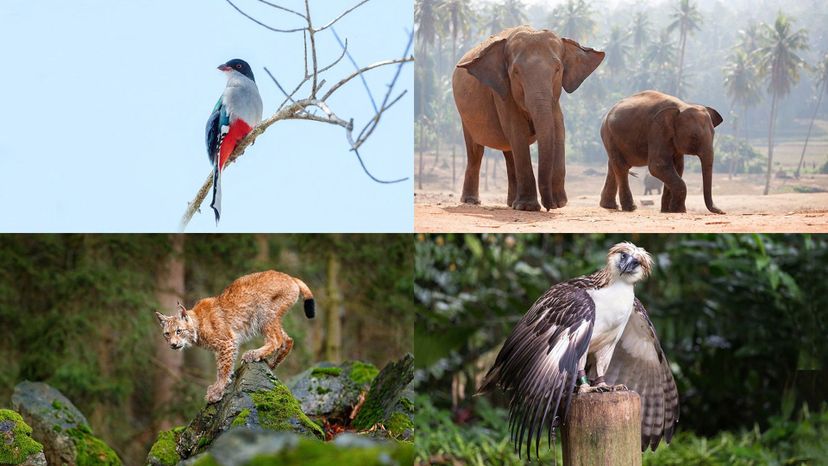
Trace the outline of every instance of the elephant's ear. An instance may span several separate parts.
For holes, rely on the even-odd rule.
[[[716,127],[723,122],[723,119],[721,115],[714,109],[710,107],[705,107],[712,121],[714,128]]]
[[[588,76],[597,68],[604,58],[605,53],[601,51],[597,51],[591,48],[583,47],[577,42],[567,38],[562,38],[564,47],[563,66],[563,86],[567,93],[571,93],[575,91]]]
[[[468,58],[461,60],[457,65],[458,68],[465,68],[468,72],[482,83],[495,91],[505,100],[509,94],[509,83],[507,66],[505,56],[505,38],[500,38],[492,40],[480,48],[477,53]]]

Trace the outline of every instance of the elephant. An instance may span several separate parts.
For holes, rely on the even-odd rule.
[[[479,204],[479,175],[484,146],[502,151],[505,157],[508,181],[507,204],[517,210],[539,211],[538,194],[539,189],[542,204],[547,210],[565,206],[567,202],[564,184],[565,174],[564,131],[563,115],[559,103],[562,88],[568,93],[573,93],[603,60],[605,53],[581,46],[575,41],[560,37],[548,30],[537,30],[527,26],[518,26],[489,37],[464,55],[457,64],[453,74],[452,85],[455,102],[461,118],[468,160],[461,199],[462,203]],[[538,140],[538,182],[536,187],[529,146]]]
[[[645,175],[643,182],[645,188],[644,195],[650,195],[653,191],[657,191],[658,195],[662,194],[662,189],[663,183],[657,178],[653,176],[648,172]]]
[[[714,205],[711,192],[714,154],[713,147],[714,128],[724,121],[715,109],[699,105],[688,104],[677,98],[657,91],[645,91],[621,100],[610,109],[602,123],[601,135],[608,157],[608,171],[600,202],[600,207],[617,210],[616,193],[619,197],[622,210],[632,212],[635,208],[628,181],[628,172],[631,167],[648,166],[650,173],[664,183],[661,204],[661,212],[686,212],[685,202],[687,193],[686,185],[682,179],[685,154],[697,155],[701,162],[705,205],[710,212],[721,214],[725,213]]]

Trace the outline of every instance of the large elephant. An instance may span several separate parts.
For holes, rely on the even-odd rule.
[[[506,161],[508,184],[507,204],[517,210],[540,210],[529,148],[533,142],[538,141],[538,186],[543,206],[547,209],[562,207],[567,203],[565,188],[564,122],[559,103],[562,87],[569,93],[574,92],[602,61],[605,53],[580,46],[577,42],[559,37],[550,31],[522,26],[505,30],[490,37],[464,55],[455,68],[452,85],[455,101],[461,117],[468,159],[461,202],[479,204],[479,174],[484,146],[503,151]]]
[[[688,104],[675,97],[655,91],[645,91],[621,100],[610,109],[602,124],[601,135],[608,157],[608,173],[601,196],[600,207],[617,210],[616,192],[619,196],[622,210],[631,211],[636,209],[628,183],[628,172],[631,167],[648,166],[650,173],[664,183],[661,212],[686,212],[685,204],[687,189],[682,179],[685,154],[697,155],[701,162],[703,182],[703,193],[706,206],[709,211],[720,214],[724,213],[713,204],[711,192],[714,153],[713,146],[714,127],[722,123],[723,119],[715,109],[699,105]]]

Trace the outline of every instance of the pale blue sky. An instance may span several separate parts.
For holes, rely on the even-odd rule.
[[[0,199],[5,207],[0,215],[0,232],[177,232],[179,218],[211,170],[204,147],[204,125],[226,82],[216,66],[231,58],[243,58],[251,64],[263,99],[265,119],[284,98],[262,68],[266,65],[283,85],[293,87],[303,74],[301,34],[276,34],[248,21],[223,0],[43,0],[1,0],[0,5],[0,43],[4,44],[3,110],[0,114]],[[340,127],[305,121],[280,122],[270,128],[223,176],[222,222],[216,228],[208,198],[190,224],[189,232],[405,232],[413,230],[412,160],[413,154],[413,65],[406,65],[397,87],[410,92],[388,113],[361,152],[371,173],[382,179],[410,178],[405,182],[389,185],[374,184],[363,172]],[[402,55],[412,26],[413,0],[372,0],[336,25],[338,35],[349,38],[349,48],[360,66]],[[336,113],[360,127],[374,114],[361,83],[356,79],[329,102]],[[235,0],[236,4],[274,27],[300,27],[300,20],[250,0]],[[316,25],[324,24],[357,0],[311,0]],[[319,34],[320,59],[325,64],[341,51],[330,31]],[[395,70],[391,67],[365,75],[379,99]],[[325,76],[329,85],[354,70],[345,60]],[[300,8],[301,0],[279,0],[282,5]]]

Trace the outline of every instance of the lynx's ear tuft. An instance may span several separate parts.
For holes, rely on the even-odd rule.
[[[159,322],[163,327],[164,323],[168,318],[167,316],[158,312],[155,312],[157,318]]]
[[[177,302],[178,308],[180,309],[181,317],[182,318],[186,320],[188,318],[187,313],[187,309],[179,302]]]

